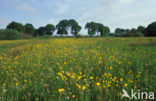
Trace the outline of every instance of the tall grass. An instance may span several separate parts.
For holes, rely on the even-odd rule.
[[[139,89],[143,91],[155,91],[155,80],[156,50],[156,46],[146,45],[140,45],[141,43],[148,44],[151,39],[156,43],[156,38],[80,38],[82,39],[74,38],[66,38],[62,39],[56,38],[58,39],[49,39],[47,40],[41,39],[13,41],[4,41],[0,42],[0,49],[5,49],[5,51],[1,51],[0,62],[0,99],[5,101],[6,100],[13,100],[17,101],[25,100],[40,101],[44,100],[49,101],[62,101],[66,100],[77,101],[110,101],[108,100],[116,101],[121,101],[122,90],[123,88],[129,91],[133,88],[136,92]],[[1,47],[5,45],[6,47]]]

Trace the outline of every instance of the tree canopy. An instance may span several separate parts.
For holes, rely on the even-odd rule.
[[[154,23],[149,24],[145,30],[144,34],[145,32],[145,36],[149,37],[148,36],[150,37],[155,36],[156,36],[156,22],[152,22]]]
[[[102,25],[104,24],[98,23],[98,29],[97,30],[100,34],[100,36],[106,36],[107,33],[110,33],[110,31],[109,27]]]
[[[25,30],[23,31],[28,34],[33,34],[35,31],[35,29],[32,24],[27,23],[27,24],[24,25]]]
[[[51,35],[54,34],[55,28],[55,26],[51,24],[47,24],[45,27],[45,32],[47,35]]]
[[[138,32],[144,33],[145,29],[145,27],[143,26],[138,26],[137,29]]]
[[[135,28],[129,29],[125,29],[117,28],[115,31],[115,36],[120,37],[140,37],[144,36],[142,32],[140,30],[139,28],[138,30],[139,26],[136,30]]]
[[[21,23],[13,22],[15,21],[12,22],[8,24],[7,29],[15,29],[20,32],[24,32],[24,27]]]
[[[7,29],[13,29],[19,31],[20,33],[24,33],[21,35],[26,35],[28,34],[36,36],[51,35],[53,35],[56,29],[57,31],[56,33],[60,35],[60,36],[67,35],[69,31],[74,36],[78,35],[82,28],[78,23],[77,21],[73,19],[67,20],[68,19],[63,19],[55,26],[52,24],[47,24],[46,26],[42,26],[37,29],[35,29],[33,25],[29,23],[27,23],[24,25],[20,23],[14,21],[8,24],[6,28]],[[156,22],[154,22],[150,24],[145,28],[146,27],[142,26],[141,25],[136,28],[127,29],[117,28],[115,29],[114,34],[111,34],[111,36],[129,37],[142,36],[156,36]],[[101,36],[109,36],[110,32],[110,31],[109,27],[105,26],[101,23],[93,22],[94,21],[86,23],[85,28],[86,29],[87,29],[89,37],[90,36],[98,35]]]
[[[40,27],[37,29],[36,30],[34,34],[34,36],[42,36],[46,34],[45,27]]]
[[[86,23],[85,28],[86,29],[88,30],[88,35],[92,36],[96,34],[98,27],[97,23],[93,22],[88,22],[90,23]]]
[[[66,34],[68,34],[68,30],[70,29],[71,34],[75,35],[74,36],[78,34],[78,33],[81,29],[81,26],[77,23],[79,22],[77,22],[73,19],[69,20],[63,19],[65,20],[61,20],[56,26],[57,32],[57,34],[63,35]]]
[[[96,33],[100,33],[100,36],[105,36],[108,32],[109,34],[110,30],[109,27],[102,25],[104,24],[94,22],[90,22],[86,24],[85,27],[88,31],[88,35],[92,36],[96,34]]]
[[[72,19],[68,21],[68,26],[71,30],[71,35],[72,33],[75,37],[82,28],[74,19]]]
[[[68,34],[68,20],[64,19],[66,20],[62,20],[56,25],[57,33],[57,34],[64,35],[64,34]]]

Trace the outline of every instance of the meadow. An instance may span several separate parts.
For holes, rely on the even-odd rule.
[[[122,90],[125,89],[130,92],[131,90],[138,91],[138,89],[145,91],[151,91],[156,92],[156,53],[156,38],[117,38],[104,38],[101,37],[97,38],[63,38],[41,39],[18,40],[12,41],[0,41],[0,101],[66,101],[121,101]]]

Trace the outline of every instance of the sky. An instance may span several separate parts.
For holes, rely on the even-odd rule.
[[[125,28],[123,29],[132,28],[137,28],[137,26],[142,25],[146,27],[149,24],[155,21],[156,21],[156,0],[0,0],[0,28],[6,28],[6,27],[10,22],[14,21],[22,23],[22,24],[31,23],[33,24],[35,28],[37,28],[41,26],[45,26],[47,24],[52,24],[56,25],[60,20],[65,19],[74,19],[84,28],[85,24],[89,22],[93,21],[101,23],[110,28],[112,33],[116,28]],[[82,29],[81,34],[87,34],[87,32],[85,29]]]

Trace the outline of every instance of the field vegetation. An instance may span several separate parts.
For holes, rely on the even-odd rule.
[[[156,69],[156,38],[148,38],[143,37],[137,38],[104,38],[63,38],[41,39],[18,40],[10,41],[0,41],[0,101],[20,101],[24,100],[29,101],[29,100],[34,101],[76,101],[120,101],[122,93],[123,88],[129,91],[133,88],[136,92],[139,89],[143,91],[155,91],[156,83],[155,79]]]

